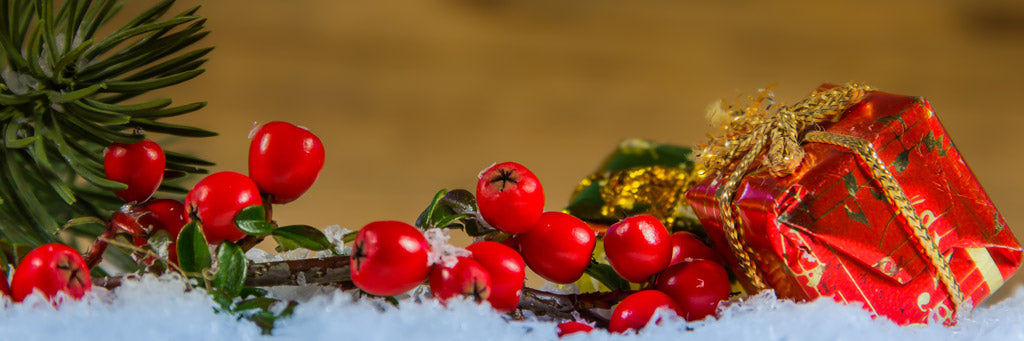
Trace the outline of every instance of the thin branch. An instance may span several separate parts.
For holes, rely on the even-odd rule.
[[[312,285],[330,285],[345,289],[356,288],[350,279],[349,256],[334,256],[322,258],[278,261],[261,263],[249,263],[245,285],[260,287]],[[557,294],[524,287],[518,308],[525,311],[530,311],[537,315],[563,320],[574,320],[576,315],[595,322],[600,326],[607,326],[608,320],[593,310],[598,309],[609,309],[634,291],[626,290],[577,294]],[[126,277],[120,276],[113,276],[94,279],[93,285],[110,289],[119,287]]]

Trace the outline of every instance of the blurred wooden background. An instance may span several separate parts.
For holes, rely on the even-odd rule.
[[[302,199],[274,211],[278,221],[355,229],[373,220],[394,219],[412,222],[438,188],[473,188],[477,172],[495,162],[514,160],[531,167],[545,185],[548,210],[562,209],[578,180],[590,172],[621,138],[640,137],[677,144],[699,144],[705,139],[704,109],[710,101],[755,93],[756,89],[778,82],[778,99],[792,103],[823,82],[859,81],[886,91],[927,97],[1017,236],[1024,238],[1024,162],[1021,158],[1023,118],[1019,100],[1024,94],[1024,3],[1017,1],[924,1],[792,2],[630,1],[454,0],[432,1],[254,1],[205,1],[201,12],[213,32],[202,44],[216,46],[204,76],[166,93],[180,102],[209,100],[208,108],[181,119],[222,134],[218,137],[173,145],[219,163],[213,170],[247,170],[247,134],[255,122],[285,120],[308,127],[321,136],[329,155],[318,183]],[[152,1],[132,1],[125,12],[137,12]],[[200,1],[183,1],[176,6],[182,10]]]

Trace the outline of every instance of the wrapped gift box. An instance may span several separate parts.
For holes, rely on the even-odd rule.
[[[732,197],[733,220],[761,280],[781,297],[804,301],[828,296],[840,302],[862,302],[867,309],[901,324],[926,323],[933,320],[954,324],[956,308],[948,286],[942,283],[939,271],[918,238],[863,159],[847,148],[827,143],[803,142],[805,155],[791,175],[772,175],[761,157],[746,170]],[[866,140],[913,207],[948,267],[964,298],[964,305],[975,306],[991,294],[1015,272],[1021,261],[1021,247],[953,144],[926,99],[869,91],[844,108],[840,120],[809,125],[805,131],[822,131]],[[716,193],[732,168],[710,175],[686,194],[688,199],[720,253],[724,254],[735,272],[742,273],[743,265],[730,246]],[[747,288],[756,289],[748,276],[738,276]]]

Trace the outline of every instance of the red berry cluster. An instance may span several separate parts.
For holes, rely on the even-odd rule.
[[[596,233],[585,222],[571,215],[560,212],[544,212],[544,194],[540,181],[529,169],[515,162],[504,162],[490,167],[481,172],[476,189],[476,195],[480,214],[486,222],[501,231],[513,235],[508,243],[517,248],[525,262],[535,273],[552,282],[564,284],[574,282],[582,276],[590,262],[592,253],[596,243]]]
[[[264,205],[264,195],[271,203],[282,204],[293,201],[307,191],[317,179],[325,159],[324,147],[319,138],[307,129],[284,122],[275,121],[263,125],[256,130],[250,145],[249,158],[249,176],[230,171],[223,171],[209,175],[197,183],[185,198],[186,217],[189,221],[196,220],[201,221],[204,235],[210,244],[218,244],[226,241],[235,242],[247,236],[234,224],[234,218],[243,208],[255,205]]]
[[[604,250],[610,264],[618,275],[630,282],[651,284],[651,289],[638,292],[624,299],[613,312],[609,330],[619,332],[639,328],[646,324],[658,308],[670,309],[688,320],[698,320],[713,314],[719,302],[728,298],[730,292],[729,279],[718,255],[692,234],[682,231],[671,235],[659,220],[649,215],[640,215],[627,218],[611,226],[604,235]],[[556,283],[570,283],[579,279],[588,267],[596,240],[594,231],[580,219],[560,212],[543,212],[544,195],[542,187],[534,174],[520,164],[508,162],[492,166],[481,173],[477,186],[477,198],[481,216],[497,229],[513,235],[511,244],[517,247],[528,266],[543,278]],[[574,325],[570,330],[587,329]]]
[[[503,243],[480,241],[469,246],[470,255],[459,256],[447,264],[430,264],[430,245],[422,232],[412,225],[395,221],[380,221],[365,225],[356,236],[351,257],[351,277],[356,286],[373,295],[390,296],[405,293],[426,281],[435,297],[444,302],[454,297],[464,296],[480,302],[487,300],[498,311],[509,312],[517,307],[524,282],[526,265],[543,278],[556,283],[571,283],[578,280],[591,265],[597,234],[588,224],[573,216],[562,212],[544,212],[544,193],[540,182],[530,170],[518,163],[506,162],[491,166],[480,173],[476,190],[479,218],[508,237]],[[671,235],[659,220],[649,215],[640,215],[627,218],[611,226],[604,235],[604,251],[613,270],[626,281],[645,284],[645,289],[627,297],[614,308],[609,327],[610,332],[623,332],[644,327],[658,309],[667,309],[689,320],[699,320],[715,313],[716,305],[730,295],[729,279],[719,257],[693,234],[681,231]],[[560,334],[591,330],[592,326],[579,322],[560,324]]]
[[[604,237],[605,253],[612,268],[627,281],[638,283],[653,283],[652,290],[641,291],[627,297],[613,311],[609,331],[624,332],[630,329],[638,329],[646,325],[657,309],[664,308],[675,312],[680,316],[690,321],[699,320],[714,314],[719,302],[728,298],[730,294],[729,277],[717,254],[689,232],[677,232],[670,236],[661,222],[652,216],[640,215],[624,219],[610,227]]]
[[[518,253],[503,244],[487,241],[482,241],[468,246],[471,256],[459,257],[451,264],[438,263],[431,266],[429,259],[430,246],[420,230],[406,223],[395,221],[377,221],[364,226],[356,236],[350,258],[351,279],[356,286],[368,293],[381,296],[392,296],[402,294],[427,281],[434,296],[443,302],[455,297],[464,296],[479,302],[486,300],[498,311],[507,312],[514,310],[518,303],[525,277],[525,265]]]

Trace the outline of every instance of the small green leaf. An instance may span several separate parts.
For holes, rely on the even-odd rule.
[[[224,242],[218,248],[217,252],[218,266],[218,270],[214,278],[214,286],[221,289],[225,293],[233,297],[239,294],[243,286],[247,270],[247,262],[244,253],[240,247],[230,242]]]
[[[276,236],[272,235],[274,239],[278,244],[274,251],[280,252],[284,252],[299,249],[302,247],[298,243],[290,239]]]
[[[106,83],[106,87],[104,92],[144,92],[177,84],[193,78],[203,73],[206,70],[199,69],[182,72],[172,75],[149,80],[129,81],[114,81]]]
[[[136,116],[140,112],[145,112],[159,110],[171,104],[173,100],[166,98],[152,100],[130,105],[119,105],[111,104],[89,98],[84,98],[85,103],[96,108]]]
[[[129,124],[137,126],[149,132],[155,132],[179,136],[194,137],[208,137],[217,136],[217,133],[199,128],[153,121],[148,119],[137,119],[133,118]]]
[[[64,103],[80,99],[94,94],[105,87],[105,84],[94,84],[94,85],[84,88],[69,92],[47,91],[47,95],[50,101],[56,103]]]
[[[461,220],[463,227],[464,231],[470,236],[475,237],[487,235],[498,231],[477,216],[473,216]]]
[[[205,269],[210,269],[212,262],[209,247],[199,223],[196,220],[185,225],[179,233],[177,241],[177,248],[178,262],[183,271],[189,273],[200,273]]]
[[[416,226],[423,228],[467,227],[470,224],[479,223],[467,221],[474,219],[478,210],[475,198],[473,194],[466,190],[460,189],[449,191],[443,189],[436,193],[431,203],[419,216],[416,222]],[[488,230],[479,224],[477,224],[473,227],[480,227],[480,230]]]
[[[329,249],[331,245],[326,236],[319,230],[313,227],[305,225],[288,225],[273,230],[272,235],[282,248],[289,250],[297,248],[302,248],[315,251],[320,251]]]
[[[216,164],[193,156],[184,154],[171,151],[165,151],[166,160],[169,162],[202,166],[213,166]]]
[[[242,312],[255,309],[267,310],[275,303],[279,302],[278,300],[264,297],[257,297],[249,299],[243,300],[237,303],[234,308],[234,312]]]
[[[274,229],[273,224],[267,221],[266,218],[265,209],[260,205],[254,205],[243,208],[236,216],[234,220],[237,227],[243,232],[250,235],[261,236],[271,233]]]
[[[270,293],[266,290],[261,288],[245,286],[239,291],[238,297],[245,299],[245,298],[250,297],[264,297]]]
[[[590,265],[586,268],[585,273],[596,279],[610,289],[615,290],[625,290],[630,288],[629,282],[618,275],[610,265],[601,263],[591,260]]]
[[[446,189],[442,189],[436,193],[431,202],[425,210],[420,214],[415,223],[415,227],[416,226],[423,229],[434,227],[432,223],[434,214],[438,206],[440,201],[448,191]]]

